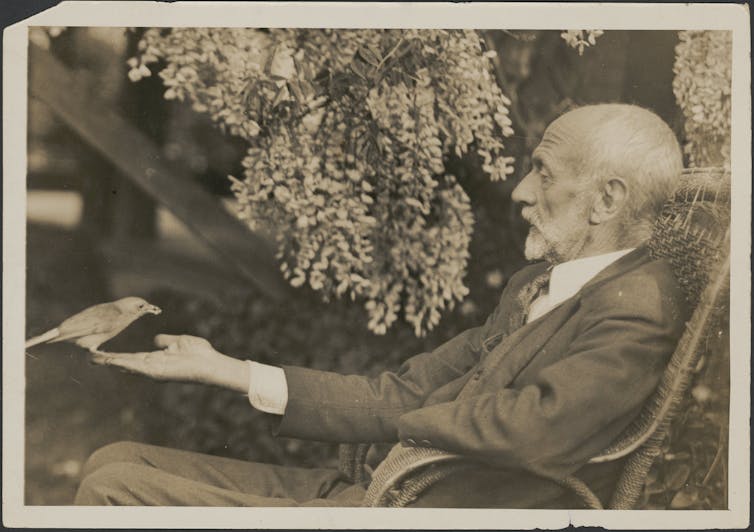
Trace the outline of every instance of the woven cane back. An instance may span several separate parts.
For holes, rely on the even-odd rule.
[[[704,350],[705,340],[712,332],[712,328],[726,309],[729,283],[730,174],[722,169],[705,169],[687,170],[672,201],[668,203],[656,226],[650,245],[652,255],[669,261],[691,307],[695,309],[672,356],[658,388],[637,419],[609,449],[594,458],[592,462],[608,461],[630,454],[610,503],[612,509],[629,509],[634,507],[642,492],[647,474],[655,459],[659,455],[670,426],[692,382],[694,370]]]
[[[690,307],[695,311],[669,363],[660,385],[639,416],[621,435],[616,441],[590,462],[596,463],[614,460],[628,455],[650,437],[666,413],[668,392],[682,385],[684,393],[687,387],[685,367],[695,367],[699,354],[697,347],[702,336],[696,339],[693,346],[688,345],[689,341],[695,338],[694,333],[704,333],[709,316],[699,304],[705,290],[710,290],[710,284],[718,278],[727,258],[729,245],[728,240],[730,188],[730,174],[720,169],[686,169],[674,196],[666,205],[656,224],[648,245],[651,257],[668,261]],[[702,316],[706,316],[703,323],[699,321]]]
[[[706,168],[685,170],[675,195],[666,205],[655,227],[648,246],[653,257],[668,260],[690,306],[695,310],[661,380],[660,386],[637,418],[612,445],[589,462],[596,463],[611,461],[630,455],[622,473],[609,508],[632,509],[641,494],[648,471],[661,448],[670,424],[689,386],[710,324],[725,306],[728,282],[730,174],[720,169]],[[475,463],[461,456],[436,449],[395,447],[375,471],[364,502],[368,506],[407,506],[431,484]],[[551,479],[579,497],[587,508],[603,508],[602,503],[584,482],[572,476],[562,479]]]

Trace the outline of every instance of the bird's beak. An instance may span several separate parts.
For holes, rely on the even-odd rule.
[[[161,314],[162,310],[160,308],[153,305],[150,305],[145,312],[157,315]]]

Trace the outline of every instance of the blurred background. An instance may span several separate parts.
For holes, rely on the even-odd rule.
[[[581,55],[564,44],[559,31],[489,32],[499,57],[499,80],[513,101],[512,114],[516,136],[507,143],[507,153],[516,157],[516,174],[503,183],[493,183],[483,177],[477,161],[469,158],[449,162],[472,200],[476,223],[467,282],[471,294],[426,337],[418,339],[404,322],[398,322],[383,337],[369,333],[361,304],[344,301],[325,303],[303,288],[279,297],[247,279],[165,207],[126,178],[77,126],[103,106],[123,117],[150,142],[151,153],[127,144],[117,147],[125,158],[151,158],[194,186],[204,199],[229,206],[231,195],[227,174],[240,175],[245,143],[220,133],[210,121],[180,102],[164,100],[161,81],[156,75],[136,83],[129,82],[126,60],[135,54],[140,33],[117,28],[78,28],[31,32],[30,95],[28,102],[27,337],[41,333],[88,305],[136,294],[163,308],[162,315],[142,318],[104,348],[111,351],[148,350],[156,332],[205,336],[223,353],[275,364],[294,364],[349,373],[374,374],[483,321],[496,303],[507,278],[523,265],[524,226],[510,200],[511,190],[528,169],[528,157],[548,122],[574,103],[633,102],[656,111],[681,135],[683,117],[672,92],[675,32],[609,31]],[[84,459],[100,445],[126,439],[259,461],[316,466],[336,464],[336,446],[270,437],[267,416],[254,411],[244,396],[196,385],[156,382],[88,364],[84,350],[63,343],[37,347],[26,357],[26,505],[64,505],[72,502]],[[646,507],[666,507],[692,470],[656,476],[660,487],[646,497]],[[702,434],[680,438],[698,443],[694,460],[710,464],[720,446],[717,424],[701,424]],[[98,106],[66,107],[66,98],[81,91]],[[719,496],[705,495],[704,504],[718,507],[725,502]],[[113,120],[110,135],[118,140],[121,124]],[[728,415],[720,405],[703,412]],[[54,99],[62,109],[53,110],[48,103]]]

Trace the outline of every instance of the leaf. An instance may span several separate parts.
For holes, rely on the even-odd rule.
[[[303,93],[299,82],[295,80],[288,81],[288,86],[294,97],[299,103],[302,103],[306,100]]]
[[[273,101],[271,106],[274,108],[283,102],[289,99],[289,93],[286,85],[284,85],[279,91],[276,96],[275,100]]]
[[[376,68],[380,65],[381,59],[378,51],[372,47],[362,46],[358,50],[358,55],[367,63],[371,65]]]
[[[316,91],[313,85],[309,82],[305,80],[300,80],[298,84],[301,91],[303,95],[303,101],[308,101],[314,99],[316,95]]]
[[[686,483],[690,475],[691,469],[689,465],[685,463],[680,463],[680,464],[669,466],[665,476],[665,485],[668,490],[675,491],[680,490]]]
[[[271,71],[272,64],[280,44],[276,44],[273,48],[270,53],[267,57],[265,64],[263,68],[263,72],[268,76],[270,75]]]
[[[129,69],[128,76],[129,78],[133,83],[142,79],[142,76],[138,68],[134,68],[130,70]]]
[[[356,75],[362,79],[366,80],[369,76],[369,72],[363,62],[360,61],[355,58],[351,61],[350,65],[352,70]]]
[[[409,197],[404,200],[406,204],[419,209],[423,209],[424,208],[421,202],[414,198]]]
[[[690,508],[696,504],[699,500],[697,488],[689,488],[678,492],[673,498],[670,504],[670,509],[685,509]]]
[[[296,56],[296,53],[292,57],[294,66],[294,70],[299,74],[299,77],[307,78],[311,79],[311,65],[307,64],[302,65],[300,61]],[[302,50],[299,51],[302,52]]]
[[[366,45],[369,50],[381,61],[384,59],[381,51],[378,47],[371,43],[370,43]]]

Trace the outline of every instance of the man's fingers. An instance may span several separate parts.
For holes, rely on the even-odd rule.
[[[106,365],[108,362],[108,355],[97,353],[92,353],[90,357],[90,361],[93,363],[100,365]]]
[[[116,366],[131,371],[143,371],[146,365],[146,360],[149,353],[94,353],[91,358],[94,363],[102,365]]]
[[[165,348],[175,343],[179,340],[180,336],[179,335],[159,334],[155,336],[154,341],[155,345],[159,347]]]
[[[90,359],[93,363],[101,365],[119,365],[119,363],[122,363],[122,355],[115,353],[92,353]]]

